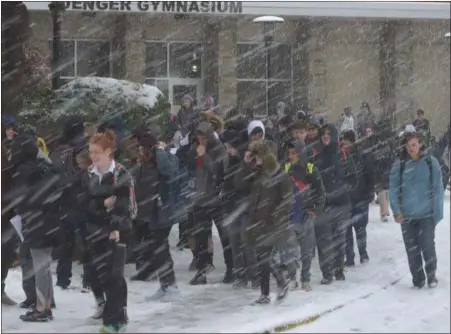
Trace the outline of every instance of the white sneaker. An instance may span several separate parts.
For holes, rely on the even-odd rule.
[[[388,216],[384,215],[382,216],[381,217],[381,222],[389,222]]]
[[[172,286],[164,287],[166,288],[161,287],[151,296],[146,298],[146,301],[157,301],[170,302],[181,299],[181,294],[179,289],[178,289],[177,285],[170,285]]]
[[[105,303],[103,303],[98,305],[96,311],[90,318],[96,320],[98,320],[102,318],[103,317],[103,313],[105,308]]]

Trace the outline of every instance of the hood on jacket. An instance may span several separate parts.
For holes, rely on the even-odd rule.
[[[263,138],[264,138],[266,134],[265,131],[265,127],[262,121],[258,120],[254,120],[249,123],[247,128],[248,136],[252,136],[250,135],[255,132],[258,128],[259,129],[263,132]]]
[[[14,166],[17,166],[25,162],[32,161],[36,160],[39,152],[35,137],[29,135],[25,133],[19,133],[14,139],[11,145],[11,161]]]
[[[331,134],[331,141],[329,145],[327,146],[333,148],[338,149],[339,145],[339,136],[337,128],[332,124],[328,123],[323,125],[320,130],[320,137],[321,137],[326,130],[329,130]],[[322,143],[322,139],[320,138],[320,142],[323,147],[325,145]]]
[[[249,150],[252,156],[262,158],[262,171],[272,176],[278,171],[280,167],[277,161],[276,157],[271,150],[264,140],[260,140],[254,142],[250,144]]]
[[[215,114],[211,113],[200,112],[198,116],[198,120],[199,122],[206,121],[210,123],[214,131],[219,133],[223,131],[224,125],[222,118]]]
[[[84,123],[82,118],[77,116],[73,116],[68,119],[65,124],[63,130],[63,137],[66,142],[69,142],[81,136],[82,138],[84,135]]]

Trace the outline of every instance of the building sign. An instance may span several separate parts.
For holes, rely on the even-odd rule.
[[[169,13],[191,14],[204,13],[233,14],[242,14],[242,1],[65,1],[65,10],[86,11],[106,11],[129,12],[146,12]]]

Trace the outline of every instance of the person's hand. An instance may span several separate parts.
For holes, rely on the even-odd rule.
[[[250,163],[251,162],[253,158],[251,153],[250,151],[246,151],[245,153],[244,160],[246,163]]]
[[[317,215],[313,210],[309,210],[308,212],[307,210],[307,214],[308,214],[310,218],[316,218],[317,216]]]
[[[118,230],[113,230],[115,231],[110,232],[109,239],[117,243],[120,239],[120,235]]]
[[[398,224],[402,224],[403,222],[403,216],[399,214],[395,214],[394,216],[395,220]]]
[[[202,157],[206,152],[206,147],[203,145],[198,145],[196,150],[199,157]]]
[[[166,149],[168,145],[164,142],[162,141],[161,140],[158,144],[158,148],[162,149]]]
[[[114,196],[113,196],[106,198],[104,201],[104,206],[109,210],[113,209],[114,206],[116,201],[116,197]]]

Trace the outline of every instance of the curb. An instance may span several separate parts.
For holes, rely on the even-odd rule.
[[[365,299],[373,295],[375,295],[378,290],[372,292],[349,301],[349,302],[335,306],[324,311],[318,313],[314,315],[295,321],[276,326],[262,332],[262,334],[279,333],[283,333],[289,330],[291,330],[305,325],[310,324],[316,321],[320,318],[342,308],[355,302],[361,300]],[[389,283],[381,288],[380,290],[385,290],[391,286],[396,285],[404,276],[404,275],[399,278]]]

